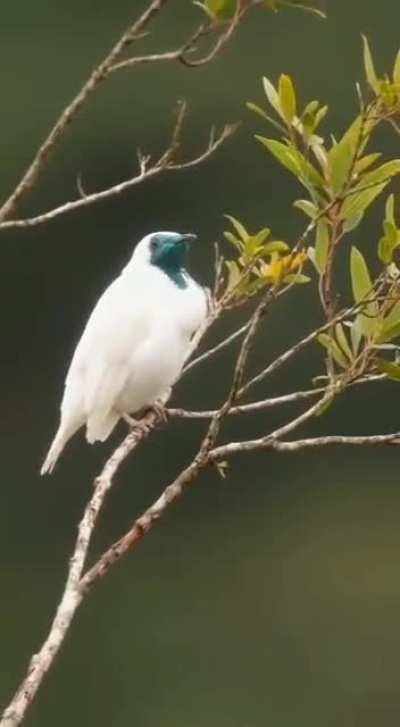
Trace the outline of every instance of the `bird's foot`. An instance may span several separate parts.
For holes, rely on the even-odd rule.
[[[141,426],[141,421],[125,413],[121,415],[121,417],[128,425],[131,429],[138,428]]]
[[[162,400],[157,400],[152,406],[151,408],[161,423],[166,424],[168,421],[168,413],[164,403]]]

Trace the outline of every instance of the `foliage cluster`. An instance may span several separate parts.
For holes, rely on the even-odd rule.
[[[294,175],[307,195],[293,203],[310,221],[294,245],[275,238],[268,227],[250,235],[241,222],[229,216],[232,230],[225,232],[225,237],[234,248],[236,255],[225,263],[227,272],[224,295],[229,304],[241,304],[265,287],[281,293],[296,284],[311,283],[317,285],[324,320],[329,324],[318,340],[326,354],[326,379],[334,392],[360,379],[380,373],[400,381],[400,268],[397,256],[400,245],[400,228],[396,219],[394,193],[389,194],[386,202],[382,237],[376,242],[376,260],[369,264],[364,253],[354,243],[354,236],[366,213],[400,171],[400,159],[383,160],[377,144],[377,132],[384,123],[400,135],[400,50],[391,73],[382,77],[377,74],[368,40],[364,37],[365,88],[357,84],[359,113],[340,137],[320,131],[328,115],[328,107],[315,99],[301,107],[292,77],[282,74],[276,86],[267,78],[262,79],[268,108],[248,102],[248,108],[280,133],[278,138],[261,135],[255,136],[266,151],[288,172]],[[348,287],[342,291],[337,271],[339,257],[344,257],[348,271]],[[307,264],[307,276],[302,271]]]

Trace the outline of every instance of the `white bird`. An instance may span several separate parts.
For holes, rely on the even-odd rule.
[[[136,247],[131,259],[120,275],[103,293],[90,316],[74,354],[66,377],[64,394],[61,406],[60,425],[41,469],[41,474],[51,473],[65,445],[78,429],[86,424],[86,438],[89,443],[106,440],[120,418],[127,418],[165,397],[179,376],[189,350],[192,337],[207,316],[207,293],[187,272],[184,265],[189,242],[196,239],[196,235],[171,232],[156,232],[143,238]]]

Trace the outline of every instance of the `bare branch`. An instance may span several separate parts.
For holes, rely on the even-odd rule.
[[[89,547],[98,517],[107,495],[113,484],[113,477],[123,461],[149,434],[158,422],[158,416],[151,411],[143,421],[141,427],[132,431],[117,448],[105,464],[101,473],[95,480],[93,494],[86,508],[78,530],[78,535],[70,565],[64,592],[48,635],[38,653],[33,656],[29,665],[26,676],[2,717],[0,723],[0,727],[15,727],[21,723],[28,708],[33,701],[43,679],[50,668],[62,644],[82,599],[81,579]]]
[[[400,445],[400,432],[384,435],[360,436],[348,436],[334,435],[303,439],[290,442],[267,438],[258,440],[246,441],[238,443],[232,443],[215,449],[211,451],[210,456],[214,461],[222,460],[235,454],[253,451],[257,451],[272,450],[280,452],[296,452],[305,449],[310,449],[328,446],[358,446],[362,447],[379,446]]]
[[[327,386],[304,390],[302,390],[288,394],[259,400],[242,405],[232,406],[228,411],[229,416],[241,415],[251,413],[255,413],[266,409],[275,408],[288,403],[295,403],[312,398],[317,395],[327,391]],[[167,416],[174,418],[201,419],[207,419],[211,418],[217,413],[217,409],[193,411],[180,408],[168,408],[166,411]],[[365,377],[348,383],[346,388],[352,388],[361,384],[371,383],[384,380],[389,381],[388,377],[384,374],[378,374]]]
[[[183,53],[180,57],[181,62],[190,67],[198,67],[206,64],[212,61],[228,43],[233,36],[238,26],[246,13],[251,8],[251,3],[238,1],[236,11],[231,21],[226,28],[221,34],[208,54],[198,59],[190,59],[187,57],[187,53]]]
[[[386,435],[358,436],[345,436],[335,435],[298,440],[291,442],[276,441],[272,443],[272,448],[277,451],[284,452],[294,452],[302,450],[330,446],[358,446],[360,447],[400,445],[400,432]]]
[[[130,25],[102,62],[97,66],[72,102],[66,107],[59,118],[15,189],[0,209],[0,220],[4,220],[12,214],[23,196],[33,187],[49,158],[67,129],[75,119],[90,96],[107,77],[112,67],[129,45],[136,39],[141,36],[150,22],[161,10],[168,0],[153,0],[135,23]]]
[[[232,406],[229,410],[228,415],[239,415],[258,412],[267,409],[278,407],[284,404],[296,402],[305,400],[325,391],[325,387],[318,388],[302,391],[294,392],[290,394],[274,397],[261,400],[242,405]],[[170,417],[176,418],[199,419],[209,419],[216,415],[218,410],[209,410],[193,411],[180,408],[168,408],[166,413]]]
[[[178,61],[182,62],[186,65],[188,65],[185,58],[186,54],[193,52],[199,39],[204,35],[210,32],[210,25],[201,24],[189,39],[181,46],[175,50],[157,54],[150,54],[143,56],[138,56],[126,59],[113,64],[110,70],[112,72],[129,69],[137,65],[155,63],[161,62]]]
[[[282,354],[255,376],[248,381],[238,392],[238,396],[242,397],[251,388],[265,379],[281,367],[313,341],[322,333],[329,328],[335,323],[341,322],[354,313],[356,307],[353,307],[340,313],[331,321],[325,323],[307,335]]]
[[[176,125],[171,143],[160,159],[151,166],[146,168],[148,157],[140,157],[140,172],[136,176],[105,189],[94,193],[88,194],[75,200],[65,203],[46,212],[31,218],[11,220],[0,222],[0,230],[5,230],[32,227],[46,223],[57,218],[62,215],[97,203],[104,200],[119,196],[126,191],[142,183],[158,176],[166,172],[179,171],[199,165],[209,159],[217,150],[236,130],[236,125],[225,126],[219,135],[213,142],[208,144],[204,151],[192,159],[178,163],[170,161],[178,143],[177,135],[181,128]],[[181,123],[184,111],[181,110],[179,118]],[[146,163],[142,163],[145,158]]]

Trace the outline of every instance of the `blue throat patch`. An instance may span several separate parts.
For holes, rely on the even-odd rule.
[[[180,239],[173,239],[161,235],[157,235],[151,245],[151,251],[150,262],[164,272],[177,287],[184,290],[188,285],[185,273],[184,263],[188,247],[187,242]]]

